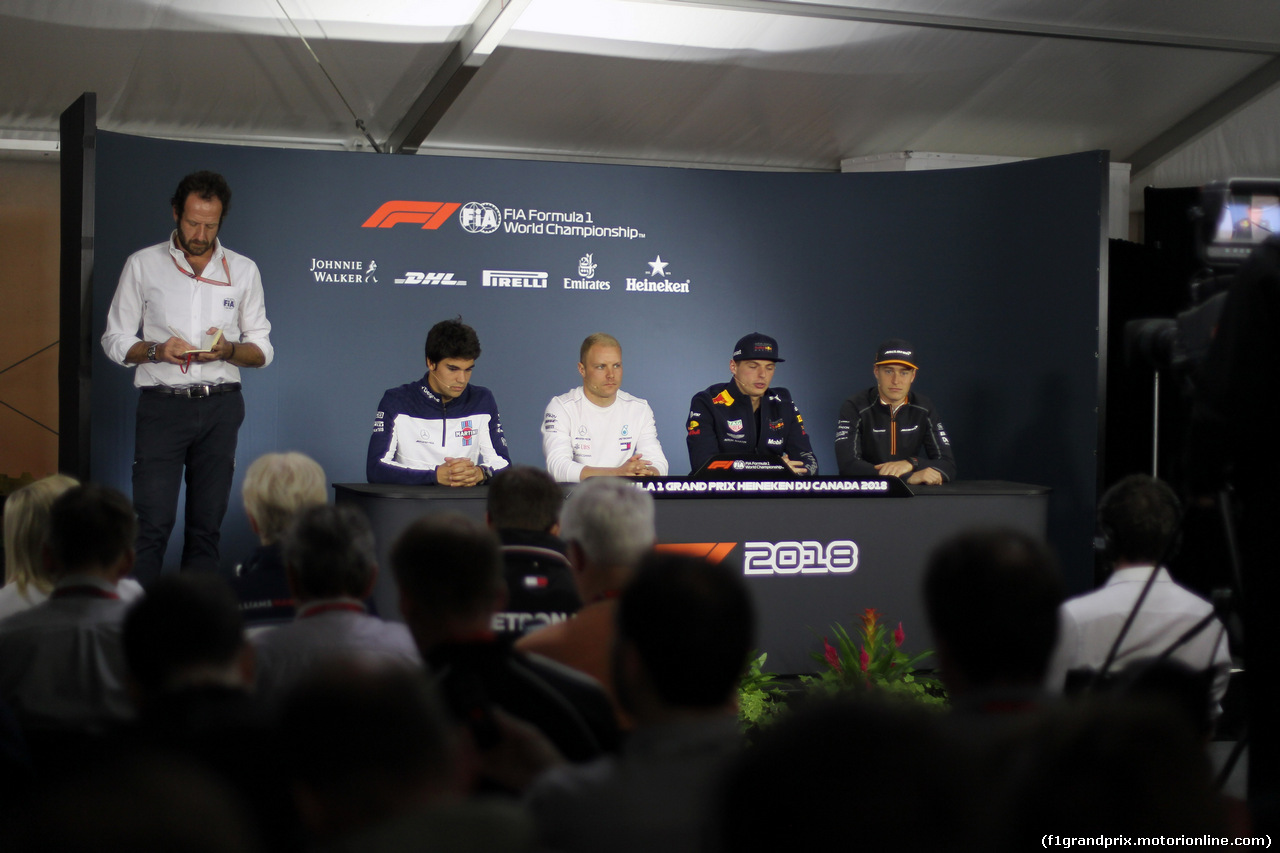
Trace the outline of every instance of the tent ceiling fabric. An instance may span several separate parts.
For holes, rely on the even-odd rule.
[[[836,170],[843,159],[906,150],[1030,158],[1105,147],[1116,160],[1157,148],[1145,182],[1197,183],[1234,174],[1280,175],[1277,89],[1235,91],[1242,109],[1213,113],[1242,81],[1280,57],[1280,5],[1264,0],[1217,4],[1180,0],[1149,4],[1052,0],[822,0],[522,0],[497,35],[498,44],[473,52],[477,29],[510,0],[356,3],[339,0],[115,0],[4,0],[0,7],[0,141],[55,139],[59,113],[85,91],[98,92],[99,126],[116,131],[186,139],[341,148],[366,148],[356,117],[379,144],[415,117],[428,84],[463,51],[473,66],[434,119],[419,152],[534,156],[751,168]]]

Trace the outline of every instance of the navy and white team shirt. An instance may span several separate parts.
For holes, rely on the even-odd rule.
[[[368,449],[366,475],[369,483],[436,484],[436,467],[449,458],[467,458],[492,474],[510,465],[509,451],[503,432],[495,399],[488,388],[469,384],[458,397],[447,401],[431,390],[425,374],[420,380],[390,389],[384,393],[376,413]]]

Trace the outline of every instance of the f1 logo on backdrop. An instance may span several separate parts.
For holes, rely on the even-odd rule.
[[[857,544],[851,540],[836,540],[825,543],[810,540],[774,542],[750,541],[743,543],[743,573],[747,575],[852,573],[858,566],[859,552]],[[657,550],[685,554],[701,558],[713,563],[719,563],[733,551],[739,543],[735,542],[718,543],[673,543],[656,545]]]
[[[460,203],[396,200],[384,203],[362,224],[362,228],[390,228],[403,223],[421,224],[423,230],[437,230],[460,207]]]

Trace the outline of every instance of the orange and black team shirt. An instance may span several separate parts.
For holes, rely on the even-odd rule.
[[[895,412],[880,400],[878,389],[874,386],[846,400],[842,405],[836,430],[835,449],[840,474],[844,476],[878,476],[875,465],[890,461],[905,460],[911,462],[913,469],[934,468],[942,473],[945,483],[956,478],[956,466],[950,440],[933,404],[927,397],[911,392]]]

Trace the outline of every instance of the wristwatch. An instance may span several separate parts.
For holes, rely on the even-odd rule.
[[[147,348],[146,357],[149,362],[155,362],[158,345],[157,343],[150,343]]]

